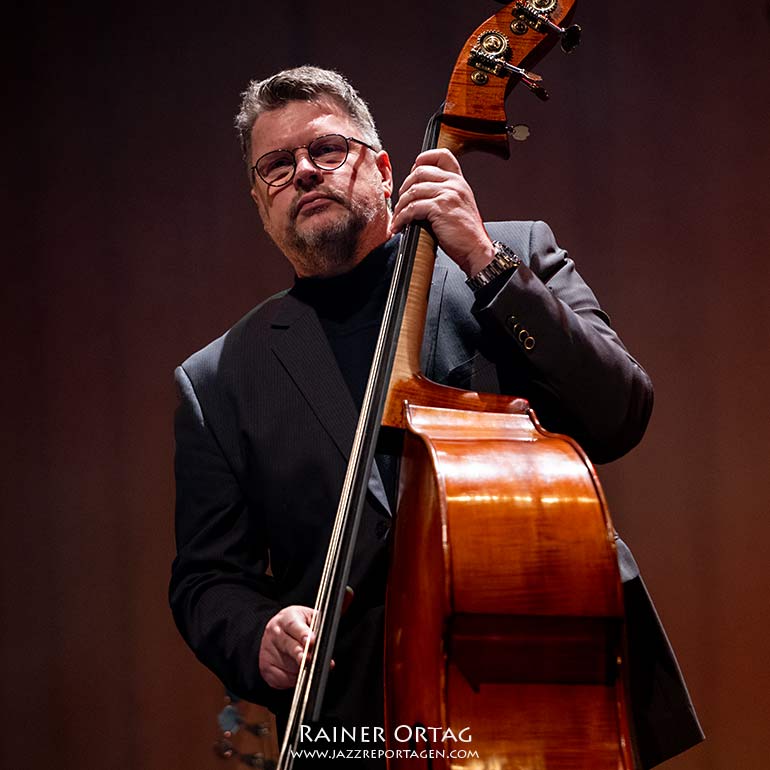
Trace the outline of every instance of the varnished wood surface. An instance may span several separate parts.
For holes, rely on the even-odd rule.
[[[572,440],[544,432],[519,399],[512,410],[485,414],[470,410],[407,404],[404,413],[407,432],[386,619],[387,736],[397,724],[445,725],[456,732],[468,725],[479,758],[450,758],[451,741],[435,746],[447,755],[433,758],[433,768],[544,768],[562,770],[628,769],[632,766],[622,670],[622,604],[620,582],[609,516],[592,465]],[[390,770],[415,767],[412,760],[390,759]],[[444,397],[450,403],[455,392],[447,388]],[[457,407],[468,397],[458,392]]]
[[[419,236],[413,269],[402,322],[382,420],[382,424],[394,427],[403,427],[403,403],[415,394],[415,379],[421,377],[420,354],[436,253],[436,243],[432,235],[423,229]],[[438,138],[437,147],[449,149],[457,155],[463,153],[463,137],[448,127],[442,125]],[[442,404],[442,395],[436,391],[433,395]],[[416,385],[427,387],[425,381]]]
[[[450,149],[458,157],[469,151],[482,150],[507,158],[509,154],[505,109],[505,98],[516,82],[515,78],[491,76],[484,86],[475,85],[471,79],[474,68],[468,65],[468,57],[479,36],[486,31],[497,30],[509,40],[510,48],[509,62],[518,65],[538,61],[554,44],[556,38],[532,31],[520,36],[512,34],[510,28],[515,3],[509,3],[479,26],[468,39],[459,56],[450,80],[436,147]],[[422,231],[420,235],[384,411],[383,425],[403,427],[402,403],[408,398],[412,380],[420,374],[420,354],[437,243],[428,232]],[[568,15],[575,2],[560,0],[550,17],[558,24]]]
[[[469,725],[472,741],[466,745],[454,744],[454,748],[472,748],[480,753],[478,758],[453,758],[450,767],[471,770],[619,770],[631,767],[626,748],[618,738],[620,726],[616,702],[619,695],[615,688],[597,685],[549,684],[485,684],[475,691],[455,666],[449,665],[448,710],[457,730]]]
[[[420,375],[403,377],[391,385],[385,412],[382,423],[394,427],[405,427],[405,403],[422,403],[450,409],[458,408],[467,411],[509,414],[516,413],[524,415],[530,410],[526,399],[501,395],[472,392],[437,384]],[[444,420],[450,421],[453,417],[447,413]]]
[[[546,36],[531,29],[523,35],[512,34],[510,24],[513,18],[512,10],[517,3],[509,3],[478,26],[466,42],[458,59],[450,79],[444,113],[454,118],[481,120],[506,123],[505,99],[517,80],[491,75],[485,84],[477,85],[470,79],[475,69],[467,63],[470,53],[482,32],[497,31],[508,39],[510,48],[509,62],[518,66],[531,67],[552,48],[556,40],[553,35]],[[568,16],[575,2],[560,0],[549,16],[559,26]]]
[[[399,512],[395,526],[396,558],[391,568],[388,584],[385,653],[385,718],[388,746],[393,747],[394,728],[401,724],[449,725],[445,696],[447,686],[444,635],[446,620],[451,612],[450,584],[448,566],[448,548],[443,504],[430,463],[426,462],[424,442],[407,434],[402,459],[402,479],[408,480],[400,492]],[[410,760],[405,764],[389,760],[391,770],[401,767],[417,770],[426,764]],[[439,762],[433,766],[436,770],[447,766]]]
[[[621,643],[622,621],[618,618],[598,618],[590,617],[463,614],[454,613],[448,625],[448,649],[450,658],[474,689],[484,683],[613,684],[617,674],[616,653]]]
[[[467,410],[407,405],[407,424],[429,443],[436,468],[440,472],[447,509],[453,512],[452,526],[448,529],[455,611],[500,614],[612,617],[622,615],[614,540],[609,517],[592,465],[574,441],[543,432],[529,414],[478,413]]]
[[[400,498],[386,612],[386,733],[390,748],[397,748],[392,733],[395,725],[427,725],[474,732],[472,757],[450,753],[457,747],[447,735],[418,747],[440,750],[432,759],[389,759],[389,769],[444,768],[563,770],[632,770],[622,667],[623,609],[613,533],[603,494],[589,460],[573,440],[543,432],[524,400],[464,393],[429,383],[421,376],[419,359],[435,255],[435,241],[424,231],[420,237],[384,413],[383,424],[406,429]],[[510,41],[510,63],[527,66],[551,47],[556,39],[531,31],[521,36],[511,35],[512,2],[478,27],[467,41],[452,75],[438,145],[459,154],[470,149],[485,149],[507,158],[505,97],[515,81],[490,74],[483,86],[474,84],[467,57],[481,34],[495,29]],[[550,17],[559,24],[575,3],[561,1]]]

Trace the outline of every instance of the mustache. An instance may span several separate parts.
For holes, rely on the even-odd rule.
[[[332,190],[317,188],[312,192],[317,192],[323,197],[338,203],[344,206],[348,205],[347,199],[342,195]],[[304,191],[297,195],[297,196],[290,206],[289,215],[291,221],[294,222],[298,214],[299,201],[306,195],[308,191]]]

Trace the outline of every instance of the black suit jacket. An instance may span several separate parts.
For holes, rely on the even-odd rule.
[[[248,314],[223,336],[188,359],[176,372],[181,402],[176,414],[177,546],[169,595],[179,629],[196,654],[233,691],[282,715],[289,695],[270,689],[258,673],[258,652],[266,622],[282,607],[297,603],[312,606],[357,418],[357,411],[314,311],[289,291],[274,296]],[[440,252],[434,272],[422,354],[424,372],[434,380],[467,389],[508,393],[528,398],[545,428],[574,436],[595,462],[609,461],[625,453],[641,439],[652,407],[652,389],[647,375],[624,348],[590,290],[544,223],[510,222],[487,225],[491,235],[512,247],[525,263],[508,280],[475,299],[458,267]],[[376,465],[372,474],[350,582],[357,596],[343,619],[325,706],[329,715],[347,724],[380,724],[382,700],[371,695],[381,688],[381,628],[391,513]],[[697,742],[702,736],[675,660],[628,549],[619,541],[618,552],[627,601],[633,708],[642,764],[649,767]],[[528,351],[522,343],[528,336],[536,342]]]

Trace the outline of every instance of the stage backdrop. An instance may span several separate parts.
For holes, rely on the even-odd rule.
[[[369,100],[401,180],[416,153],[427,116],[441,101],[454,57],[472,29],[499,6],[492,2],[295,2],[108,4],[88,14],[32,2],[4,15],[6,34],[14,38],[4,133],[3,406],[2,714],[0,765],[7,768],[211,769],[220,687],[184,646],[167,610],[166,589],[172,555],[173,367],[290,279],[290,271],[260,230],[230,123],[247,80],[307,61],[346,72]],[[556,52],[539,68],[553,97],[547,105],[519,92],[509,102],[510,120],[530,124],[532,138],[514,148],[512,161],[470,157],[465,165],[485,218],[542,218],[548,220],[598,295],[620,333],[656,381],[656,407],[647,437],[628,457],[600,470],[618,527],[634,549],[679,656],[710,740],[669,765],[674,770],[765,770],[770,750],[767,545],[770,531],[768,427],[770,236],[770,27],[765,0],[740,4],[706,0],[700,3],[582,3],[577,16],[585,30],[583,47],[569,58]]]

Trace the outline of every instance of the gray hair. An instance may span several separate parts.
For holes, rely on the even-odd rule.
[[[251,81],[242,96],[240,108],[235,121],[244,160],[250,167],[251,132],[256,119],[265,112],[277,109],[292,101],[318,101],[325,97],[333,99],[344,109],[360,128],[363,140],[378,150],[382,149],[381,141],[368,106],[344,76],[335,71],[307,65],[282,71],[261,81]]]

